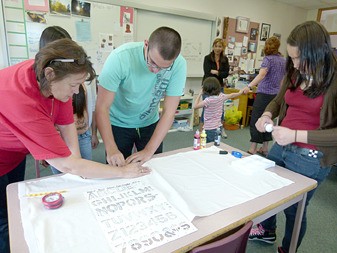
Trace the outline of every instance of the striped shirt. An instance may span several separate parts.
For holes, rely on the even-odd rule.
[[[221,117],[222,117],[224,101],[227,100],[227,96],[225,94],[221,93],[217,96],[210,96],[206,98],[203,100],[204,106],[204,128],[205,130],[209,130],[216,129],[222,125],[221,122]]]

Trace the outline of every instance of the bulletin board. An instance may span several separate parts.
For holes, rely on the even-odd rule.
[[[134,22],[129,17],[133,17],[135,10],[132,8],[101,3],[93,2],[86,2],[90,7],[90,11],[84,15],[58,13],[54,13],[47,8],[49,12],[43,12],[33,9],[27,10],[24,5],[21,9],[15,8],[8,8],[5,10],[6,20],[6,28],[8,36],[8,43],[12,49],[9,52],[12,65],[22,60],[34,58],[39,48],[39,39],[43,30],[47,27],[56,25],[66,29],[73,39],[86,50],[87,54],[90,56],[97,74],[100,73],[105,60],[112,50],[125,42],[134,41]],[[129,20],[125,20],[125,13]],[[125,25],[128,24],[128,32]]]
[[[90,5],[90,16],[77,15],[71,12],[71,15],[55,13],[49,10],[49,0],[28,1],[26,0],[5,0],[5,5],[10,5],[15,2],[16,6],[10,6],[5,8],[5,26],[9,48],[8,52],[11,65],[29,58],[34,58],[38,50],[38,43],[41,33],[46,27],[55,25],[60,26],[67,30],[74,40],[84,47],[90,57],[96,71],[99,74],[107,57],[113,49],[129,41],[144,41],[144,39],[148,39],[152,31],[161,26],[168,26],[177,30],[182,37],[183,43],[182,54],[187,61],[187,75],[193,77],[203,77],[203,71],[202,67],[204,56],[210,53],[211,47],[211,43],[214,37],[215,31],[215,23],[216,17],[212,15],[177,9],[172,10],[159,7],[153,7],[142,4],[125,1],[101,0],[99,3],[95,1],[85,1],[85,3]],[[48,5],[47,12],[31,9],[27,10],[25,3],[33,3],[35,2],[44,2]],[[31,17],[31,13],[40,18],[33,22]],[[130,7],[120,6],[122,3]],[[58,0],[64,2],[73,0]]]
[[[257,54],[260,54],[258,42],[259,42],[259,23],[250,21],[248,28],[246,32],[237,32],[237,19],[231,18],[225,18],[225,23],[223,37],[225,39],[227,46],[227,55],[231,66],[238,66],[246,72],[246,73],[252,71],[255,67],[256,61],[260,59]]]

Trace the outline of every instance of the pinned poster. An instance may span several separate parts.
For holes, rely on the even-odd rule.
[[[134,9],[130,7],[122,6],[120,8],[120,26],[122,27],[126,24],[133,24]]]
[[[115,50],[114,42],[114,38],[113,40],[114,35],[113,34],[101,33],[99,35],[99,49],[100,51],[104,51],[111,52],[114,48]]]
[[[48,12],[49,10],[49,1],[47,0],[24,0],[24,6],[25,10],[36,11],[44,12]]]

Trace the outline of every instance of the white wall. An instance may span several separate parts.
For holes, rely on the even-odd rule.
[[[203,0],[169,0],[171,1],[163,0],[142,0],[142,4],[164,8],[165,7],[172,9],[176,8],[208,13],[216,16],[236,18],[238,16],[248,17],[254,22],[271,24],[271,29],[270,34],[277,33],[281,33],[281,46],[280,51],[284,54],[286,54],[286,39],[292,29],[297,25],[307,20],[307,11],[303,9],[291,6],[271,0],[211,0],[207,1]],[[195,92],[199,92],[201,85],[201,78],[188,78],[185,91],[186,93],[189,89],[193,89]],[[128,2],[137,2],[137,0],[128,0]]]
[[[270,0],[211,0],[207,1],[203,0],[173,0],[169,1],[165,0],[142,0],[141,3],[145,5],[163,8],[176,9],[183,9],[187,11],[192,11],[211,14],[216,16],[236,18],[238,16],[248,17],[255,22],[272,24],[270,34],[277,33],[281,33],[281,46],[280,50],[284,55],[286,52],[285,40],[293,27],[307,19],[308,12],[306,10]],[[186,87],[186,92],[191,88],[197,92],[200,88],[201,78],[189,78]],[[108,0],[112,4],[121,4],[134,3],[135,5],[139,4],[139,0],[129,0],[125,1],[115,0]],[[2,39],[0,43],[0,51],[1,55],[0,60],[0,68],[4,67],[4,62],[2,59],[5,54],[3,43],[5,41]],[[0,32],[1,38],[4,38],[3,34],[1,33],[3,29],[3,22],[0,20]]]

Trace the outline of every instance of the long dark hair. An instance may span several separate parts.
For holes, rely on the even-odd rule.
[[[83,86],[85,84],[81,84],[79,87],[79,93],[77,94],[73,94],[72,104],[73,106],[73,114],[77,114],[75,115],[79,118],[83,118],[84,116],[84,111],[86,111],[86,97],[85,90]]]
[[[52,26],[45,28],[41,35],[39,42],[39,47],[40,49],[44,47],[47,44],[56,40],[66,38],[72,39],[70,35],[66,30],[59,26]]]
[[[319,23],[315,21],[307,21],[295,27],[292,31],[287,40],[287,45],[298,48],[300,60],[299,70],[295,69],[291,58],[288,55],[286,64],[287,78],[290,84],[289,89],[294,90],[304,81],[306,81],[307,87],[304,92],[304,95],[311,98],[317,97],[325,93],[329,86],[333,77],[336,66],[336,60],[331,47],[330,37],[326,29]],[[309,78],[313,78],[310,87],[309,85]]]

